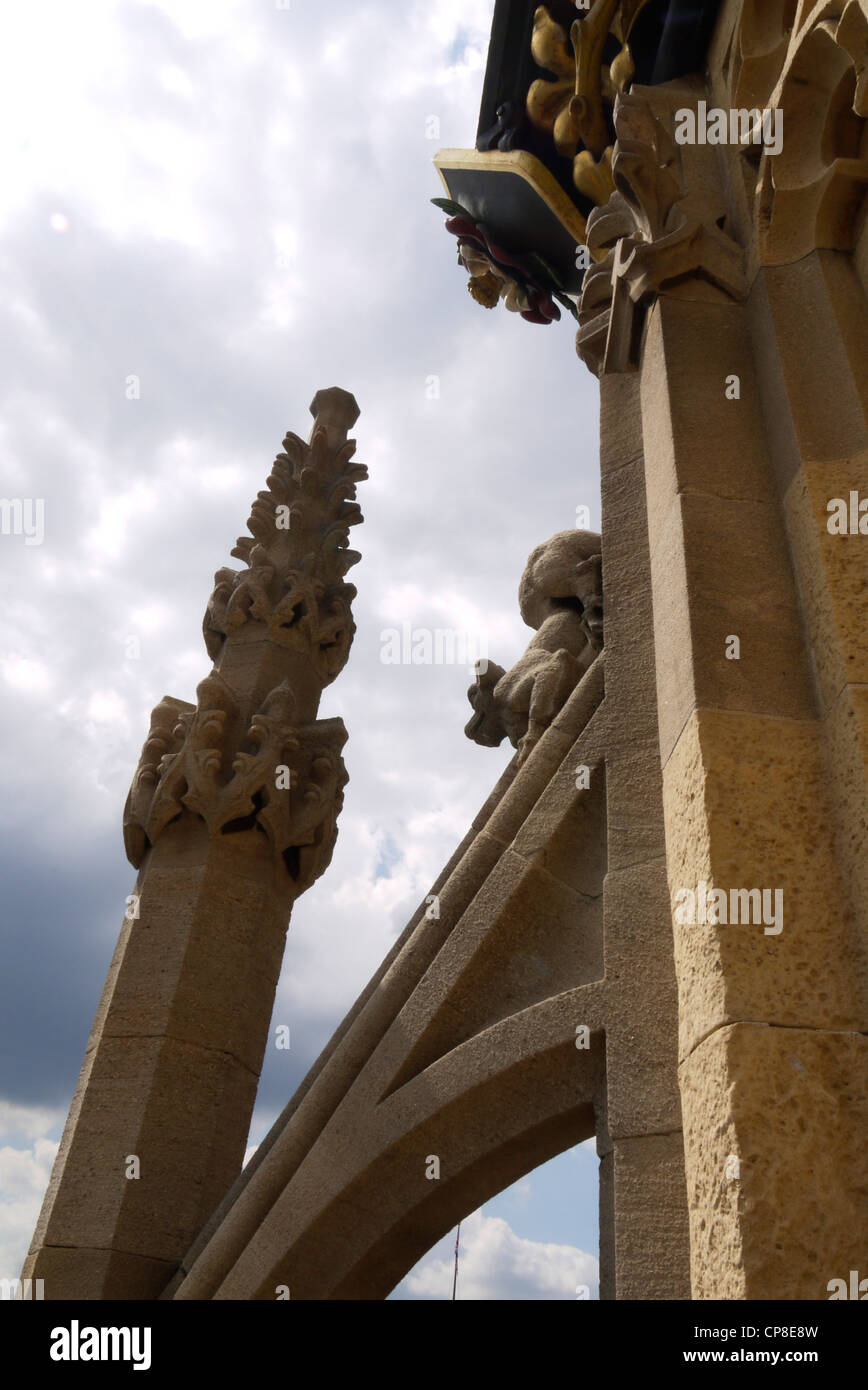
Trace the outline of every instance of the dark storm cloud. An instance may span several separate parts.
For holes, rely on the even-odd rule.
[[[84,1054],[91,1022],[102,990],[108,960],[123,914],[129,872],[105,835],[89,846],[89,856],[71,862],[60,852],[50,857],[35,853],[32,834],[6,840],[0,858],[0,880],[2,896],[3,971],[0,977],[0,1005],[4,1042],[0,1055],[0,1095],[12,1101],[49,1107],[68,1106]]]

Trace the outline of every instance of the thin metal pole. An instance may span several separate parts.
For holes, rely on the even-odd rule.
[[[454,1265],[454,1274],[453,1281],[452,1300],[456,1301],[456,1294],[458,1270],[459,1251],[460,1223],[459,1222],[456,1234]]]

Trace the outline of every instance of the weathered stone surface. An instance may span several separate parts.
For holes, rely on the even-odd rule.
[[[814,656],[816,675],[825,710],[830,711],[847,683],[868,683],[868,635],[864,618],[868,595],[868,511],[865,515],[865,535],[859,532],[858,498],[868,500],[868,449],[852,459],[825,463],[806,463],[793,480],[785,499],[787,519],[800,569],[805,619]],[[856,534],[831,534],[829,504],[837,498],[846,506],[849,528],[852,492],[857,494]]]
[[[571,758],[562,765],[516,836],[512,847],[515,853],[578,893],[588,897],[601,896],[607,860],[605,824],[606,799],[605,768],[599,764],[588,769],[589,785],[577,787],[577,780]]]
[[[760,503],[768,500],[769,473],[749,332],[741,306],[697,304],[661,298],[649,312],[641,378],[642,417],[649,471],[648,508],[650,547],[655,549],[674,500],[680,494],[697,494],[735,501]],[[727,393],[728,381],[737,376],[739,397],[732,398],[734,387]],[[697,362],[702,361],[701,374],[694,369]]]
[[[868,686],[849,686],[842,692],[826,722],[825,737],[826,775],[835,792],[832,815],[836,834],[837,850],[844,873],[851,918],[861,942],[868,940]],[[861,948],[868,955],[868,948]]]
[[[759,714],[773,711],[792,719],[809,718],[814,714],[814,699],[803,645],[801,622],[792,583],[768,557],[781,554],[783,539],[771,509],[757,504],[684,495],[675,503],[651,560],[655,583],[655,627],[661,719],[661,756],[664,762],[694,708],[714,707]]]
[[[214,846],[200,821],[187,814],[176,827],[171,852],[154,850],[141,890],[137,918],[123,926],[122,951],[100,1036],[137,1038],[164,1035],[233,1056],[250,1071],[258,1075],[271,1005],[267,984],[280,969],[286,934],[285,898],[274,883],[270,849],[264,836],[255,831],[241,832]]]
[[[868,294],[868,219],[862,219],[861,229],[858,233],[856,246],[853,255],[853,265],[859,277],[863,290]]]
[[[636,373],[609,374],[600,381],[600,466],[604,484],[608,474],[642,458],[643,451],[640,379]]]
[[[99,1249],[45,1247],[40,1252],[38,1277],[44,1281],[45,1300],[68,1299],[74,1302],[81,1300],[137,1301],[158,1299],[175,1264],[123,1252]],[[33,1277],[28,1272],[34,1265],[31,1256],[24,1265],[23,1278]]]
[[[744,1023],[718,1030],[702,1041],[681,1066],[691,1230],[693,1298],[828,1300],[828,1281],[864,1266],[864,1235],[868,1219],[868,1163],[864,1139],[868,1122],[868,1039],[859,1034]]]
[[[661,859],[608,874],[605,883],[605,993],[607,1012],[607,1129],[612,1140],[677,1130],[681,1124],[677,1076],[678,1053],[674,1025],[678,1007],[665,859]]]
[[[815,723],[704,711],[691,718],[663,774],[669,884],[675,908],[678,893],[706,882],[711,890],[760,889],[782,893],[782,928],[776,932],[774,923],[674,925],[680,1008],[680,1056],[685,1058],[705,1035],[726,1023],[756,1019],[787,1027],[864,1028],[868,1019],[860,975],[865,959],[855,930],[845,913],[829,914],[829,904],[841,901],[842,885],[828,809],[822,755]]]
[[[154,1260],[164,1262],[167,1279],[189,1243],[189,1230],[199,1230],[240,1168],[246,1137],[222,1126],[222,1117],[254,1102],[257,1076],[226,1055],[163,1038],[103,1038],[94,1053],[78,1102],[71,1113],[71,1133],[65,1137],[62,1167],[54,1173],[35,1241],[32,1277],[42,1277],[40,1247],[82,1248],[81,1231],[89,1232],[94,1249],[143,1256],[143,1270]],[[79,1286],[75,1294],[56,1283],[50,1297],[112,1298],[110,1285],[100,1289]],[[127,1176],[130,1158],[139,1159],[140,1177]],[[203,1170],[201,1154],[209,1159]]]
[[[615,418],[615,404],[632,410],[630,433],[622,429],[612,442],[611,468],[602,479],[604,574],[604,601],[609,612],[606,660],[610,676],[606,704],[608,728],[606,743],[608,865],[611,871],[659,858],[665,853],[650,571],[638,376],[608,376],[601,380],[601,427],[603,434]],[[614,447],[618,441],[625,460],[616,467]],[[629,399],[621,388],[625,381],[632,385]]]
[[[781,366],[801,458],[806,463],[825,463],[859,455],[865,449],[868,388],[865,383],[864,361],[868,350],[865,321],[865,294],[849,258],[834,252],[816,252],[794,265],[766,269],[763,274],[771,317],[770,328]]]
[[[601,1164],[601,1187],[612,1186],[614,1207],[614,1297],[620,1300],[688,1299],[690,1295],[689,1274],[689,1247],[682,1134],[678,1132],[618,1140]]]

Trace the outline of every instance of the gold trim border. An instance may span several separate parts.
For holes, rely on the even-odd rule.
[[[444,167],[462,170],[481,171],[486,170],[516,174],[527,182],[578,245],[586,245],[586,219],[564,191],[552,174],[537,157],[524,150],[500,151],[484,151],[460,149],[443,149],[436,153],[433,160],[448,197],[452,198],[444,172]]]

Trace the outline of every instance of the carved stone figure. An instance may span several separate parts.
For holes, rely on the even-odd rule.
[[[558,533],[531,553],[518,590],[521,616],[537,633],[522,657],[508,672],[494,662],[478,662],[476,681],[467,694],[475,712],[464,730],[468,737],[483,746],[499,746],[506,736],[517,749],[522,762],[560,711],[571,692],[600,652],[603,644],[602,565],[600,537],[592,532],[575,530]]]

